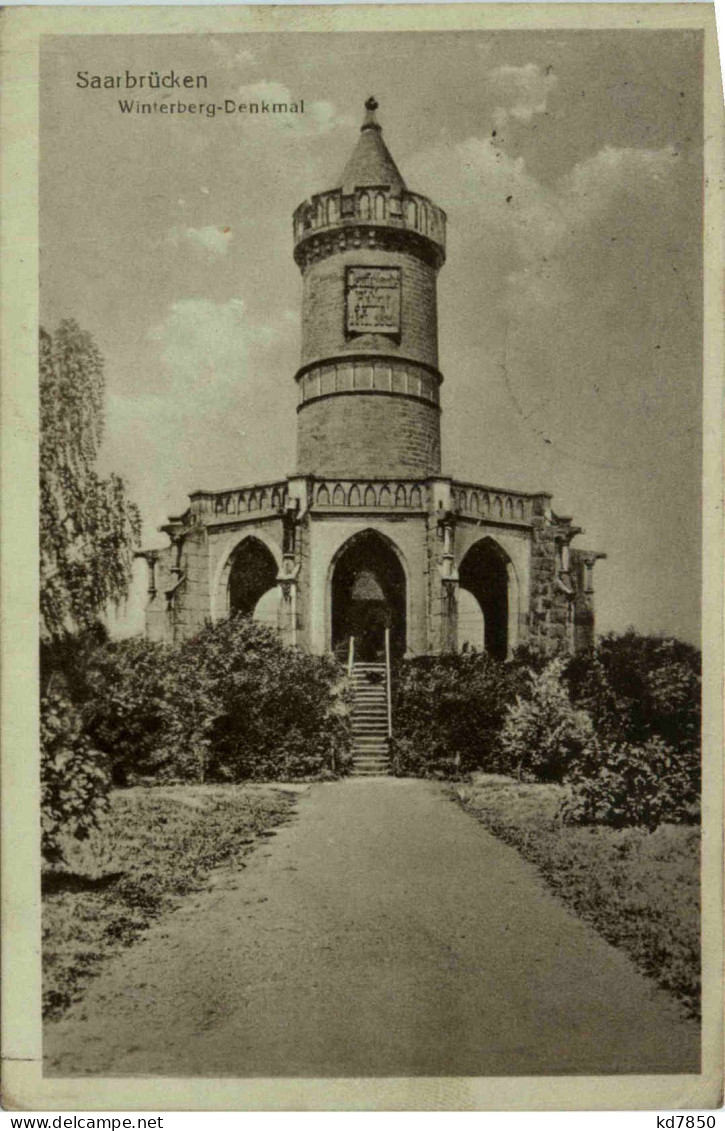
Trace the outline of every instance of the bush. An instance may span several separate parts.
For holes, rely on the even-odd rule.
[[[590,713],[598,733],[614,742],[640,745],[656,736],[675,750],[699,750],[701,711],[701,659],[699,651],[687,643],[668,637],[642,636],[630,630],[621,636],[610,634],[602,638],[597,647],[572,658],[568,663],[564,674],[574,702]]]
[[[421,657],[401,662],[394,674],[394,735],[391,748],[393,772],[399,775],[409,774],[423,776],[455,775],[477,769],[497,769],[497,740],[508,704],[512,702],[521,684],[521,670],[516,664],[498,662],[487,655],[473,652],[432,657]]]
[[[350,724],[345,704],[344,672],[332,657],[306,654],[283,646],[275,632],[245,617],[235,617],[205,629],[181,647],[174,665],[171,732],[179,759],[191,765],[207,762],[199,779],[207,776],[220,780],[232,780],[303,777],[339,770],[350,747]]]
[[[499,768],[508,773],[515,773],[518,777],[529,776],[539,780],[561,782],[572,761],[580,754],[592,737],[593,731],[591,720],[586,712],[574,708],[561,678],[564,662],[561,658],[551,661],[539,672],[526,671],[526,690],[507,710],[500,737],[501,758]]]
[[[603,824],[619,828],[641,826],[653,831],[662,822],[695,823],[699,820],[700,769],[699,758],[693,753],[678,752],[664,743],[661,738],[653,738],[640,745],[593,740],[572,765],[569,773],[570,791],[561,808],[561,815],[567,824]]]
[[[81,841],[87,840],[92,830],[98,828],[102,816],[107,810],[110,779],[106,769],[82,732],[78,713],[62,692],[51,690],[41,699],[40,715],[41,789],[41,852],[47,863],[59,863],[64,859],[63,840],[69,836]]]
[[[158,767],[159,750],[170,715],[169,702],[173,652],[168,646],[136,637],[110,643],[96,650],[87,662],[85,677],[85,700],[82,707],[85,731],[94,746],[107,754],[114,784],[126,786],[131,777],[151,772]]]
[[[177,649],[138,638],[108,644],[96,653],[88,668],[88,696],[83,706],[86,731],[93,744],[108,754],[116,784],[124,785],[138,776],[153,775],[163,780],[208,781],[266,780],[344,772],[349,768],[350,726],[345,673],[332,658],[308,655],[283,646],[275,632],[245,617],[236,617],[205,628]]]

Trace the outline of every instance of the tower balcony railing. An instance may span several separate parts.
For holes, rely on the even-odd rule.
[[[439,480],[425,477],[325,477],[306,475],[299,478],[305,479],[309,510],[316,512],[365,511],[426,514],[434,507],[433,483]],[[288,481],[279,480],[219,491],[198,491],[190,495],[190,509],[178,521],[183,525],[205,524],[237,518],[273,517],[282,514],[288,497]],[[453,481],[450,485],[450,510],[460,518],[515,525],[529,525],[535,516],[544,514],[551,498],[545,493],[514,492],[472,483]]]
[[[346,195],[339,188],[313,195],[311,199],[298,206],[293,215],[293,230],[295,246],[311,236],[348,223],[381,225],[414,231],[434,242],[444,249],[446,240],[446,213],[426,197],[406,190],[400,195],[395,195],[383,186],[357,189],[354,194]]]
[[[283,509],[287,495],[287,481],[283,480],[218,491],[198,491],[190,495],[190,513],[193,521],[206,521],[223,518],[229,516],[248,515],[254,513],[278,513]]]
[[[543,513],[550,496],[546,494],[533,494],[513,492],[471,483],[453,482],[451,488],[452,510],[459,515],[469,518],[516,524],[530,524],[534,515]]]

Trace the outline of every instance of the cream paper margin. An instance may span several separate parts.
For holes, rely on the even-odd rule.
[[[3,1106],[15,1110],[556,1110],[712,1108],[722,1103],[723,805],[722,751],[723,598],[722,323],[720,277],[722,237],[719,183],[722,166],[722,114],[714,10],[710,4],[470,4],[297,6],[5,8],[0,21],[2,238],[0,348],[2,367],[0,455],[0,547],[2,803]],[[261,31],[352,31],[504,29],[702,28],[705,40],[705,359],[703,501],[703,579],[704,723],[703,948],[704,970],[703,1058],[701,1075],[675,1076],[322,1079],[43,1078],[41,1062],[37,676],[38,602],[38,405],[37,380],[38,270],[38,61],[40,34],[153,34]]]

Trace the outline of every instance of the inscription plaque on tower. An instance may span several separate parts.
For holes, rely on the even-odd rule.
[[[401,326],[401,275],[399,267],[348,267],[346,274],[346,333],[376,333],[399,334]]]

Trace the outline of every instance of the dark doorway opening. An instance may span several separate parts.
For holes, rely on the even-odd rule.
[[[355,640],[355,659],[364,662],[381,662],[385,655],[385,628],[390,630],[391,656],[401,657],[406,651],[406,589],[405,574],[396,553],[383,537],[370,530],[354,537],[343,550],[334,568],[332,580],[332,648],[340,654],[347,649],[351,635]]]
[[[491,539],[483,539],[472,547],[466,554],[459,568],[459,586],[475,597],[483,615],[484,650],[496,659],[505,660],[508,654],[509,595],[508,588],[508,556]]]
[[[260,600],[271,590],[276,589],[277,566],[273,555],[263,543],[254,537],[249,537],[244,540],[234,552],[229,578],[229,614],[240,613],[246,615],[254,615]]]

